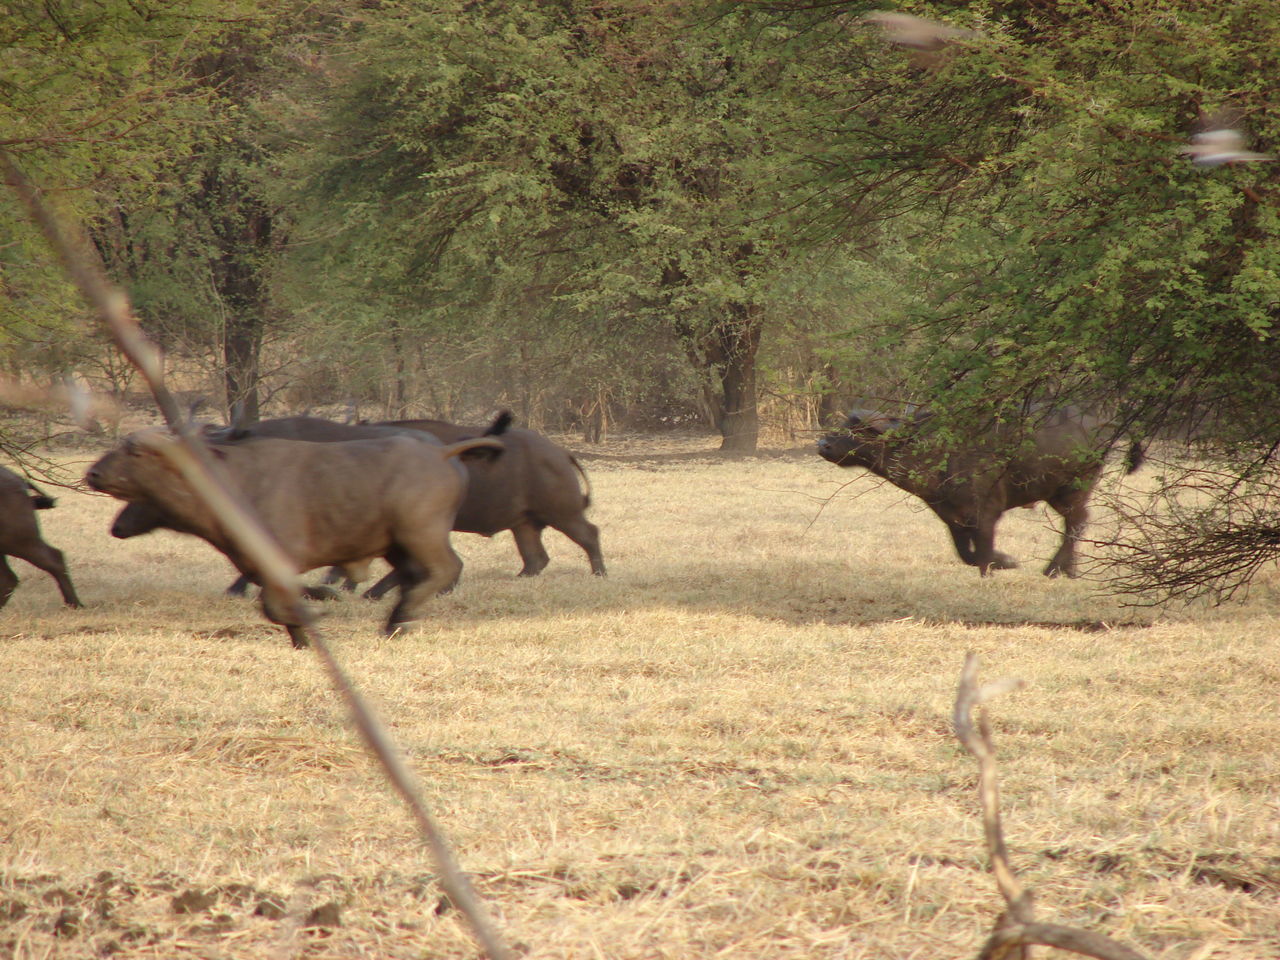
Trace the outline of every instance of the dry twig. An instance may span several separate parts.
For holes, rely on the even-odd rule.
[[[977,681],[978,657],[969,653],[962,670],[953,716],[956,737],[977,759],[979,767],[979,793],[988,852],[999,891],[1006,903],[1006,909],[998,918],[991,934],[979,953],[979,960],[1029,960],[1031,945],[1044,945],[1100,960],[1145,960],[1144,956],[1103,935],[1079,928],[1035,922],[1032,892],[1022,886],[1010,865],[1001,823],[995,754],[985,713],[979,710],[976,726],[972,714],[974,709],[992,697],[1023,686],[1021,680],[1004,680],[979,686]]]
[[[512,956],[476,896],[421,797],[414,778],[382,725],[339,665],[317,627],[313,613],[303,604],[299,579],[291,561],[265,531],[253,514],[234,496],[163,382],[159,353],[138,327],[125,294],[108,282],[82,232],[68,230],[40,199],[39,193],[5,151],[0,148],[0,163],[6,180],[44,234],[78,288],[99,315],[122,352],[143,375],[164,418],[179,441],[159,447],[198,496],[211,508],[243,552],[252,557],[263,578],[263,588],[273,590],[291,609],[303,626],[295,629],[315,649],[336,688],[347,703],[356,726],[368,747],[378,760],[386,776],[408,806],[433,855],[444,888],[452,902],[467,919],[479,943],[491,960],[507,960]]]

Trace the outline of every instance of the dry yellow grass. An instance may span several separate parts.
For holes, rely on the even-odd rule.
[[[549,530],[552,565],[536,580],[520,580],[511,538],[456,537],[467,566],[459,590],[436,601],[428,622],[393,639],[379,636],[380,610],[354,598],[328,606],[325,631],[406,752],[430,803],[507,937],[536,958],[972,958],[1002,904],[986,870],[971,761],[950,735],[948,714],[964,652],[981,653],[986,677],[1023,676],[1030,686],[993,706],[1012,863],[1037,894],[1041,918],[1094,928],[1166,960],[1280,957],[1280,668],[1276,655],[1276,578],[1265,579],[1243,606],[1158,612],[1125,609],[1087,583],[1050,581],[1038,575],[1058,536],[1042,512],[1014,511],[1002,525],[1001,546],[1027,565],[984,581],[953,558],[943,526],[900,493],[813,459],[650,460],[588,460],[610,579],[592,579],[579,549]],[[246,603],[221,597],[232,569],[202,542],[166,533],[121,543],[106,534],[115,502],[69,492],[41,519],[48,539],[67,552],[85,610],[64,610],[48,577],[19,563],[22,585],[0,616],[0,957],[475,957],[475,945],[442,896],[415,830],[362,751],[317,664]]]

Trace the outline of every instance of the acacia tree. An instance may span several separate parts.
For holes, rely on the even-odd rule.
[[[500,10],[459,2],[420,8],[371,8],[355,15],[352,40],[331,68],[334,123],[322,151],[309,157],[316,197],[343,210],[342,249],[367,268],[365,291],[390,292],[425,315],[454,314],[511,323],[513,315],[544,319],[558,311],[615,324],[615,318],[666,331],[703,378],[705,402],[728,450],[753,450],[757,439],[756,367],[762,338],[779,320],[773,281],[795,263],[796,251],[782,242],[786,177],[794,162],[794,145],[784,150],[775,133],[804,130],[787,91],[797,82],[784,48],[791,35],[744,8],[724,13],[718,4],[654,2],[515,3]],[[617,345],[615,376],[625,376],[629,347],[624,333]]]
[[[198,45],[208,33],[208,5],[192,4],[179,13],[163,5],[106,1],[90,5],[43,4],[18,0],[0,20],[0,46],[6,53],[0,86],[0,145],[44,191],[47,201],[62,213],[101,227],[123,207],[153,203],[170,157],[185,155],[196,124],[206,116],[208,91],[192,91],[172,55],[187,42]],[[0,199],[0,348],[10,372],[59,377],[102,350],[101,343],[82,326],[83,308],[41,240],[7,192]],[[221,16],[236,17],[239,6],[218,4]]]
[[[4,22],[4,45],[16,69],[8,72],[0,119],[10,137],[4,143],[33,178],[55,194],[64,210],[84,221],[109,271],[131,289],[144,320],[165,344],[217,340],[223,358],[229,401],[240,399],[256,417],[257,357],[267,314],[269,262],[279,242],[260,184],[262,159],[248,107],[257,93],[261,54],[274,21],[257,13],[255,1],[185,4],[180,10],[163,1],[104,2],[91,5],[22,4]],[[32,232],[16,217],[10,225],[16,242],[5,249],[25,259],[7,274],[26,281],[6,284],[5,307],[22,317],[32,339],[50,342],[42,362],[61,371],[93,362],[105,350],[77,327],[82,311],[71,296],[50,297],[51,290],[67,291],[40,244],[26,244]],[[37,286],[27,278],[45,276]],[[14,360],[29,369],[30,359]]]

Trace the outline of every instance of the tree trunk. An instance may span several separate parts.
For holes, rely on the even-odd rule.
[[[213,284],[224,305],[226,313],[223,335],[224,382],[229,416],[238,422],[253,423],[259,419],[259,360],[266,327],[269,295],[267,267],[274,244],[272,216],[250,186],[234,174],[226,175],[214,166],[204,177],[204,203],[210,217],[213,236],[220,254],[212,263]]]
[[[393,375],[387,400],[388,419],[404,418],[407,396],[407,375],[406,352],[403,341],[403,331],[398,321],[393,317],[388,320],[388,332],[389,344],[392,356]]]
[[[721,452],[752,453],[757,449],[759,430],[756,377],[756,361],[761,335],[761,308],[755,304],[732,304],[729,309],[729,319],[715,331],[721,357],[718,371],[722,388],[722,414],[720,418]]]
[[[251,424],[260,420],[259,397],[259,362],[263,325],[258,316],[241,314],[228,317],[224,334],[224,381],[229,421],[238,424]]]
[[[840,409],[835,386],[838,382],[838,374],[830,364],[824,364],[821,370],[821,375],[824,385],[817,397],[817,405],[816,412],[817,422],[812,425],[820,429],[829,427],[845,412]]]

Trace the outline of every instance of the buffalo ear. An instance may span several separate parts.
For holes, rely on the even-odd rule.
[[[504,410],[500,411],[488,429],[484,433],[485,436],[497,436],[506,432],[513,422],[513,415],[510,410]]]

